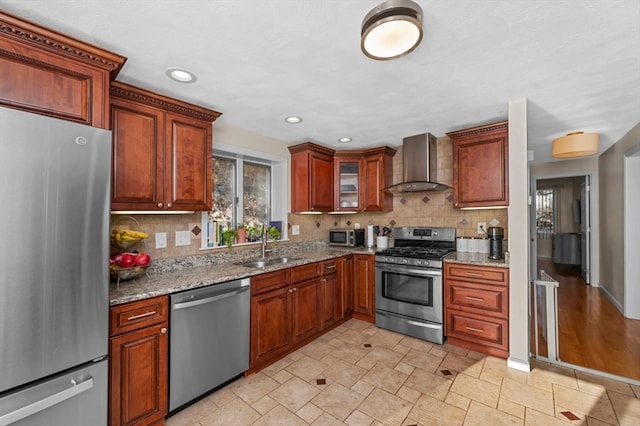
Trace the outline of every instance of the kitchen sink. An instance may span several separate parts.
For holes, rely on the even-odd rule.
[[[298,257],[278,257],[276,258],[271,258],[251,260],[239,262],[234,263],[237,265],[246,267],[251,268],[262,268],[273,265],[278,264],[286,263],[297,260],[302,259]]]

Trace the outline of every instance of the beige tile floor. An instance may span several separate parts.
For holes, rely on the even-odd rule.
[[[238,380],[169,418],[167,426],[198,425],[522,425],[640,425],[640,387],[533,360],[532,372],[527,373],[507,368],[506,361],[446,344],[442,346],[394,333],[357,320],[350,320],[316,340],[256,374]]]

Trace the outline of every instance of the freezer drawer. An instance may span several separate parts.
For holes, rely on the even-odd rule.
[[[108,361],[105,357],[103,361],[83,367],[69,373],[63,374],[19,391],[5,395],[0,398],[0,426],[10,425],[15,426],[50,426],[54,425],[77,426],[98,426],[107,424]]]

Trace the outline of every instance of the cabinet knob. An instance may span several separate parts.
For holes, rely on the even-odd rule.
[[[294,289],[289,289],[288,291],[290,294],[293,293]]]
[[[166,334],[168,330],[166,329],[168,328],[164,327],[159,331],[163,334]]]
[[[172,203],[168,203],[167,206],[167,208],[172,208]]]
[[[293,291],[296,292],[297,292],[297,288],[293,288]]]
[[[157,204],[158,209],[159,208],[162,208],[163,206],[163,202],[162,204],[161,202]]]

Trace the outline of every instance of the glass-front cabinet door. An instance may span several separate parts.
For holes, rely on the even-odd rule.
[[[362,180],[362,158],[335,158],[336,182],[337,186],[336,190],[335,211],[358,211],[362,209]]]

